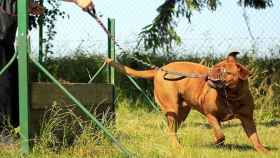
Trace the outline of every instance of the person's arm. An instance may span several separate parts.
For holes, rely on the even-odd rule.
[[[77,5],[85,11],[90,11],[88,10],[92,11],[91,10],[95,13],[94,3],[93,5],[92,0],[62,0],[66,2],[71,2],[76,4]],[[44,7],[39,5],[38,3],[34,3],[34,0],[30,0],[29,12],[34,15],[42,15],[44,11]]]
[[[92,0],[64,0],[62,1],[68,2],[72,2],[79,6],[81,8],[86,11],[87,10],[94,10],[94,6],[92,2]]]

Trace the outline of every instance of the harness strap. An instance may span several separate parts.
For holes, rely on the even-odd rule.
[[[159,68],[157,67],[156,69],[163,71],[169,74],[175,75],[180,77],[193,78],[205,78],[205,79],[209,76],[206,74],[192,73],[187,73],[172,71],[161,68]]]
[[[223,87],[222,90],[222,94],[223,96],[221,97],[225,98],[224,101],[225,106],[226,106],[229,113],[230,113],[230,117],[234,115],[232,108],[229,104],[229,101],[227,92],[226,87]]]

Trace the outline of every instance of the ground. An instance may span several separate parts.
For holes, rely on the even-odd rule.
[[[280,122],[275,119],[273,120],[260,120],[264,117],[259,117],[262,113],[257,110],[256,115],[257,127],[261,140],[266,147],[270,149],[271,153],[268,155],[259,154],[254,150],[240,124],[237,120],[224,123],[223,128],[226,138],[225,146],[219,147],[213,146],[213,137],[212,132],[207,123],[204,117],[197,112],[193,110],[178,132],[178,136],[183,147],[182,151],[176,148],[171,146],[165,131],[164,117],[160,114],[155,112],[151,112],[145,108],[131,108],[128,102],[123,102],[118,105],[116,125],[113,128],[115,132],[113,132],[124,146],[137,157],[144,158],[178,158],[182,157],[193,158],[211,158],[216,157],[239,158],[272,157],[276,158],[280,157]],[[21,156],[18,147],[1,147],[0,156],[2,158],[13,158],[18,157],[39,158],[87,158],[96,157],[105,158],[126,157],[102,137],[102,140],[98,143],[96,140],[94,143],[90,142],[90,137],[81,135],[79,141],[72,146],[63,148],[59,150],[46,149],[38,144],[35,145],[31,154]]]

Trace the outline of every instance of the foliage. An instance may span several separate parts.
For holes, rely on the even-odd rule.
[[[51,8],[46,8],[44,15],[40,18],[37,20],[39,20],[38,22],[43,24],[47,29],[46,34],[43,40],[43,43],[45,43],[45,59],[47,59],[48,55],[48,54],[52,54],[54,53],[51,48],[53,47],[52,41],[53,41],[55,36],[57,33],[55,30],[55,22],[59,17],[64,18],[66,17],[66,13],[65,12],[60,10],[59,5],[60,7],[60,0],[47,0],[47,2],[50,7]]]
[[[280,54],[272,54],[262,58],[255,58],[251,55],[245,55],[238,60],[245,65],[251,70],[252,74],[250,78],[250,86],[258,109],[262,109],[265,105],[269,107],[269,111],[273,113],[274,116],[280,116],[279,110],[275,110],[280,107],[280,75],[280,71],[276,68],[280,67]],[[73,82],[87,82],[99,68],[103,63],[103,56],[99,55],[87,54],[80,50],[76,50],[78,51],[71,56],[49,58],[45,63],[45,65],[50,72],[57,78],[62,81]],[[210,67],[219,61],[223,57],[216,57],[212,55],[207,55],[203,57],[196,55],[186,55],[178,56],[175,54],[158,54],[143,52],[132,52],[130,53],[125,53],[121,54],[117,57],[119,62],[133,68],[141,70],[150,68],[144,66],[140,63],[136,62],[131,56],[135,57],[153,65],[161,66],[173,61],[190,61],[203,64]],[[139,95],[139,91],[133,87],[127,77],[117,72],[116,75],[116,84],[119,93],[123,94],[120,98],[139,98],[140,100],[144,100],[144,96]],[[153,96],[153,84],[151,81],[143,79],[138,79],[137,81],[140,86],[145,90],[148,95]],[[103,71],[93,82],[106,82],[106,71]],[[37,77],[31,80],[36,81]],[[48,79],[43,78],[43,82]],[[134,103],[139,101],[133,100]]]
[[[157,10],[159,14],[156,17],[151,24],[143,28],[142,32],[139,33],[139,45],[143,44],[144,48],[147,50],[152,49],[153,53],[161,49],[168,53],[174,44],[180,44],[181,40],[180,36],[176,33],[175,29],[177,24],[175,20],[182,17],[186,17],[191,23],[191,16],[194,11],[200,11],[204,8],[208,7],[207,8],[213,11],[215,11],[217,7],[221,4],[220,0],[166,0]],[[272,0],[238,0],[238,4],[243,7],[250,7],[258,9],[262,9],[273,6]]]
[[[104,56],[97,55],[93,55],[85,54],[82,52],[78,52],[72,56],[56,57],[49,57],[44,63],[44,65],[57,79],[66,81],[75,82],[88,82],[89,80],[103,63],[102,59],[103,57]],[[105,81],[106,77],[104,72],[103,74],[99,75],[95,82],[100,82]],[[31,71],[33,74],[31,80],[35,81],[37,80],[34,69],[36,69],[31,64],[32,68]],[[42,81],[46,81],[48,79],[44,75]]]
[[[36,16],[32,15],[29,16],[29,26],[28,24],[29,30],[30,30],[34,28],[38,28],[39,24],[40,25],[46,26],[45,34],[43,35],[45,35],[42,40],[44,41],[42,41],[45,45],[45,51],[44,58],[47,59],[48,55],[54,53],[52,50],[53,45],[52,42],[54,40],[55,36],[57,33],[55,30],[55,21],[59,18],[66,18],[66,14],[64,11],[60,10],[60,0],[47,0],[46,2],[48,3],[44,4],[44,14],[40,16]],[[37,0],[35,0],[35,3],[41,3]]]

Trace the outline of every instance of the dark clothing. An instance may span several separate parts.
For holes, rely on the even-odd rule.
[[[6,123],[8,117],[12,126],[17,127],[19,124],[19,119],[18,115],[19,111],[18,102],[18,66],[16,60],[11,66],[0,78],[0,129],[2,128],[4,123]],[[15,2],[12,0],[1,0],[0,5],[0,69],[2,69],[7,63],[15,53],[14,45],[17,26],[17,17],[13,15],[16,9]]]
[[[5,43],[3,44],[13,45],[15,38],[17,25],[16,8],[16,0],[0,0],[0,43],[1,45],[3,41]]]
[[[0,40],[1,44],[7,44],[9,45],[14,43],[16,33],[17,23],[17,18],[16,16],[12,16],[8,15],[7,14],[0,11]]]
[[[16,4],[16,0],[0,0],[0,12],[5,12],[7,14],[11,15],[15,15],[16,13],[16,6],[17,8]]]

